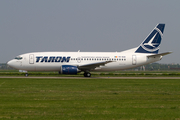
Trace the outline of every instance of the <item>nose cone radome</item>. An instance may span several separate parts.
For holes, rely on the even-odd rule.
[[[9,61],[8,60],[7,65],[11,67],[12,63],[12,59],[11,61]]]
[[[16,69],[17,66],[15,61],[13,60],[11,60],[7,62],[7,65],[11,67]]]

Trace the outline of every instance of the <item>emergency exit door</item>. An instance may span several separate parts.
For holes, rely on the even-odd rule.
[[[136,65],[137,64],[137,60],[136,55],[132,55],[132,65]]]
[[[30,64],[34,64],[34,56],[35,55],[31,54],[29,56],[29,62]]]

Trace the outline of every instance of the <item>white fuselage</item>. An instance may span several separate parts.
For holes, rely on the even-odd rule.
[[[136,48],[125,51],[121,52],[36,52],[19,55],[20,59],[14,59],[8,62],[8,66],[9,65],[14,68],[19,70],[30,71],[61,71],[61,66],[64,65],[80,66],[85,65],[96,63],[97,63],[108,61],[112,61],[104,65],[100,65],[100,66],[95,68],[89,71],[112,71],[128,69],[133,68],[160,60],[162,56],[153,58],[148,58],[147,56],[152,54],[138,53],[133,53],[134,49],[138,49]]]

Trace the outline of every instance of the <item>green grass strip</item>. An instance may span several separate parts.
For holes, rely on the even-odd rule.
[[[114,79],[35,79],[27,78],[29,79],[19,78],[0,78],[0,119],[22,119],[37,120],[41,119],[46,120],[58,119],[65,120],[69,119],[73,120],[77,119],[82,120],[112,120],[121,119],[125,120],[134,119],[132,120],[141,119],[162,119],[160,120],[180,119],[180,80],[176,79],[164,79],[166,80],[158,79]]]

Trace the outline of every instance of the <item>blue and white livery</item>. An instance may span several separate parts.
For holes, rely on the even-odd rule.
[[[136,51],[136,53],[156,53],[156,54],[158,53],[161,42],[163,36],[163,32],[164,30],[165,24],[158,24],[153,30],[147,38],[141,43],[139,47]]]
[[[164,27],[165,29],[165,24],[158,24],[147,37],[138,47],[124,51],[120,52],[79,52],[81,51],[75,52],[36,52],[23,54],[18,56],[14,59],[7,62],[8,65],[13,68],[17,69],[21,71],[26,71],[26,76],[28,76],[27,70],[28,71],[57,71],[61,74],[76,74],[79,72],[84,72],[84,76],[86,77],[90,77],[91,75],[90,71],[115,71],[133,68],[154,62],[161,60],[163,56],[171,53],[172,52],[167,52],[158,54],[158,53],[163,35]]]

